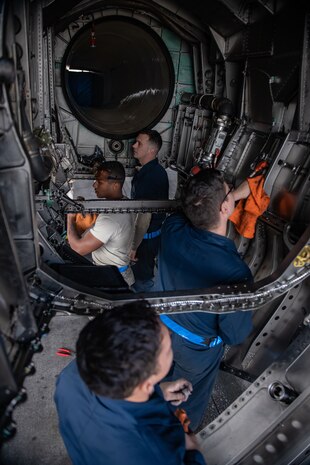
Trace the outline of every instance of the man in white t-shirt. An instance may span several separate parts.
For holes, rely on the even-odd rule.
[[[68,213],[67,226],[67,230],[68,240],[71,248],[81,255],[87,255],[91,253],[93,262],[97,265],[112,265],[117,266],[123,277],[130,287],[134,282],[134,277],[129,262],[129,255],[133,241],[135,214],[131,213],[108,214],[100,213],[93,227],[82,236],[78,233],[75,220],[77,215]],[[123,165],[116,161],[104,162],[97,171],[95,176],[94,189],[98,198],[103,198],[111,200],[120,200],[123,198],[122,189],[125,178],[125,171]]]

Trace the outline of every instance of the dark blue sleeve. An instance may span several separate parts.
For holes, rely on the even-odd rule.
[[[189,450],[185,452],[184,465],[207,465],[207,464],[204,459],[202,453],[197,450]]]

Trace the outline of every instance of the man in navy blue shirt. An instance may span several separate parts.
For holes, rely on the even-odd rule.
[[[168,199],[169,193],[169,185],[167,173],[163,167],[158,162],[157,155],[162,145],[162,140],[160,134],[154,130],[145,130],[139,133],[133,146],[133,155],[139,162],[142,168],[138,168],[132,180],[132,186],[131,197],[135,200],[159,200]],[[137,292],[147,292],[152,290],[154,273],[155,259],[157,255],[160,241],[161,225],[165,218],[165,214],[149,214],[146,213],[137,215],[134,240],[131,255],[131,260],[136,262],[133,268],[135,279],[135,283],[133,289]]]
[[[55,397],[59,417],[60,431],[71,459],[74,465],[205,465],[194,435],[185,433],[168,400],[177,405],[188,397],[188,390],[191,391],[191,384],[182,378],[174,383],[158,384],[170,369],[173,357],[169,332],[161,322],[155,311],[149,308],[146,302],[139,302],[108,310],[93,320],[82,330],[77,343],[77,358],[64,369],[58,378]]]
[[[218,285],[252,281],[252,276],[248,267],[241,259],[233,242],[226,237],[227,222],[234,209],[235,201],[248,196],[250,191],[246,181],[235,191],[227,185],[220,171],[213,169],[207,169],[190,178],[182,193],[182,201],[183,213],[171,215],[162,226],[161,244],[158,260],[158,273],[154,289],[159,290],[179,290],[209,288]],[[172,331],[172,339],[174,355],[174,363],[167,379],[172,380],[182,376],[191,381],[193,385],[193,394],[184,407],[191,421],[191,428],[195,431],[199,427],[208,403],[223,353],[223,344],[240,344],[248,335],[252,328],[251,312],[239,312],[220,315],[208,313],[195,312],[161,316],[162,320]]]

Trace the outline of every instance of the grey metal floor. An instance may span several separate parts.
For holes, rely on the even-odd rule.
[[[250,383],[231,374],[223,371],[219,371],[213,389],[211,398],[204,416],[203,421],[199,428],[194,432],[197,433],[210,423],[232,403],[236,399],[249,387]]]
[[[78,316],[56,315],[50,322],[50,332],[42,338],[43,352],[35,355],[33,359],[36,369],[36,374],[25,379],[25,386],[28,396],[27,401],[15,408],[13,418],[17,424],[17,434],[13,439],[5,443],[0,453],[0,465],[71,465],[61,438],[58,431],[58,419],[53,398],[56,379],[61,370],[70,362],[71,357],[60,357],[55,354],[59,347],[75,348],[75,343],[80,330],[88,321],[88,317]]]

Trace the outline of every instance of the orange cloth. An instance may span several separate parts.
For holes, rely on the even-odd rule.
[[[98,216],[98,214],[94,213],[89,213],[84,215],[84,217],[82,213],[77,213],[76,216],[76,228],[79,235],[81,235],[95,223]]]
[[[250,194],[247,199],[241,199],[229,219],[234,223],[237,230],[243,237],[250,239],[254,237],[256,223],[258,218],[268,207],[270,200],[269,196],[264,192],[264,177],[262,174],[251,178],[247,178],[250,189]]]
[[[183,429],[185,433],[189,433],[189,427],[190,421],[184,409],[179,408],[177,409],[176,409],[174,413],[181,423],[183,427]]]

